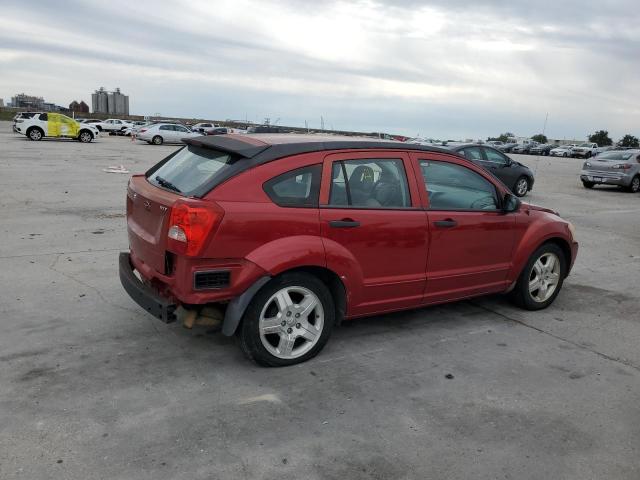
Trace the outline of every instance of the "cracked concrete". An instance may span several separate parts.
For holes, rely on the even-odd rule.
[[[311,362],[285,369],[261,369],[246,361],[233,340],[197,327],[192,331],[158,322],[135,305],[120,287],[117,274],[117,252],[128,247],[123,216],[127,176],[102,173],[116,159],[132,172],[142,172],[176,147],[133,144],[126,138],[106,137],[88,145],[64,141],[30,142],[9,133],[9,123],[0,121],[0,229],[0,479],[186,479],[235,478],[331,479],[390,478],[636,479],[640,477],[640,322],[637,283],[640,276],[640,197],[607,188],[587,191],[578,183],[579,160],[519,157],[538,172],[535,188],[528,200],[556,209],[575,223],[582,248],[575,269],[553,307],[536,313],[516,309],[499,296],[349,322],[338,328],[323,353]]]

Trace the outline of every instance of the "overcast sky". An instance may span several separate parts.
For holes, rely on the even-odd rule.
[[[101,85],[110,90],[119,87],[130,96],[131,113],[223,119],[280,120],[278,124],[319,127],[322,114],[327,128],[378,131],[442,138],[480,138],[510,130],[521,136],[542,132],[547,111],[549,116],[546,132],[551,138],[582,138],[597,129],[608,129],[615,140],[626,133],[640,135],[640,11],[638,0],[614,1],[514,0],[366,1],[294,0],[128,1],[24,1],[0,0],[0,97],[8,101],[14,93],[25,92],[62,105],[81,99],[90,104],[91,93]]]

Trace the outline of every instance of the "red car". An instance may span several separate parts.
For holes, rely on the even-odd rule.
[[[518,305],[531,310],[543,309],[554,301],[575,260],[578,248],[572,225],[548,209],[522,203],[500,182],[475,164],[448,150],[404,143],[327,136],[266,134],[206,136],[184,140],[188,144],[128,183],[127,218],[130,252],[120,254],[120,278],[125,289],[141,307],[167,323],[175,320],[177,306],[194,311],[206,305],[223,311],[222,334],[238,335],[243,352],[259,364],[269,366],[289,365],[310,359],[324,347],[334,326],[343,320],[459,300],[494,293],[509,293]]]

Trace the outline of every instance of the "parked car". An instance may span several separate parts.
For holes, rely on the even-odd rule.
[[[501,141],[491,140],[487,141],[486,144],[495,148],[500,149],[501,146],[505,145],[505,143]]]
[[[263,366],[285,366],[314,357],[327,342],[334,326],[345,320],[511,290],[512,299],[524,309],[539,310],[552,304],[575,260],[578,248],[572,225],[550,209],[524,204],[487,171],[450,151],[431,147],[353,137],[293,135],[232,136],[205,136],[187,139],[187,145],[142,174],[131,177],[127,190],[127,219],[130,251],[120,253],[119,268],[122,287],[147,312],[166,322],[175,321],[178,305],[190,316],[203,307],[220,314],[223,335],[238,335],[244,354]]]
[[[183,139],[195,137],[202,137],[201,133],[194,132],[182,125],[174,123],[157,123],[144,127],[140,128],[136,135],[136,139],[145,141],[150,144],[160,145],[164,143],[182,143]]]
[[[202,123],[197,123],[193,125],[190,127],[192,131],[196,132],[205,133],[206,128],[207,129],[211,129],[216,127],[216,125],[212,123],[200,122]]]
[[[205,129],[204,132],[207,135],[218,135],[229,134],[233,133],[233,129],[226,127],[215,127],[213,128]]]
[[[129,136],[136,135],[139,130],[143,127],[151,124],[147,121],[133,121],[130,126],[126,127],[123,132],[124,137],[125,136]]]
[[[98,131],[102,131],[104,121],[99,119],[84,119],[78,122],[94,126]]]
[[[573,157],[578,158],[584,158],[588,159],[596,154],[598,147],[598,143],[584,143],[577,146],[573,147],[571,151]]]
[[[518,145],[517,143],[513,142],[509,142],[497,147],[498,149],[499,150],[504,153],[510,153],[514,147]]]
[[[101,126],[101,130],[108,132],[111,134],[118,134],[118,133],[122,134],[126,128],[131,127],[132,123],[128,121],[119,119],[108,119],[99,124]]]
[[[571,151],[572,147],[568,145],[562,145],[554,148],[550,150],[549,154],[551,155],[549,156],[568,157],[572,156],[571,155]]]
[[[86,124],[81,124],[73,119],[62,114],[50,112],[37,113],[28,118],[20,118],[16,120],[16,132],[25,135],[31,140],[38,141],[45,137],[73,138],[78,140],[83,143],[88,143],[98,136],[98,131],[94,126]]]
[[[19,112],[13,117],[13,121],[12,128],[13,132],[19,133],[17,129],[17,124],[20,119],[21,122],[27,119],[31,118],[35,115],[38,115],[42,112]]]
[[[629,150],[615,150],[602,153],[596,157],[588,160],[584,162],[580,177],[584,187],[590,189],[599,184],[614,185],[621,186],[634,193],[640,192],[640,149],[631,149]]]
[[[533,172],[526,166],[520,163],[515,161],[498,150],[486,145],[464,144],[449,148],[453,151],[460,154],[477,165],[481,166],[489,171],[505,184],[513,193],[519,197],[526,195],[533,188],[534,178]]]
[[[554,146],[551,144],[538,144],[533,146],[532,146],[529,151],[530,154],[535,155],[549,155],[551,150]]]
[[[280,127],[271,125],[262,125],[258,126],[251,126],[247,128],[247,133],[249,134],[260,133],[282,133],[282,129]]]
[[[511,149],[511,153],[518,154],[528,154],[530,153],[530,149],[538,145],[538,143],[533,141],[531,142],[518,144]]]

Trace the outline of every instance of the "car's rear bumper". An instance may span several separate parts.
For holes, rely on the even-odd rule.
[[[628,187],[631,183],[633,176],[629,174],[592,171],[582,170],[579,178],[584,182],[588,182],[596,184],[604,184],[611,185]]]
[[[175,313],[177,306],[173,301],[161,295],[151,287],[143,283],[134,273],[134,269],[130,258],[130,254],[126,252],[121,252],[119,256],[119,274],[121,283],[125,290],[135,302],[152,315],[166,323],[170,323],[176,320],[176,315]]]

